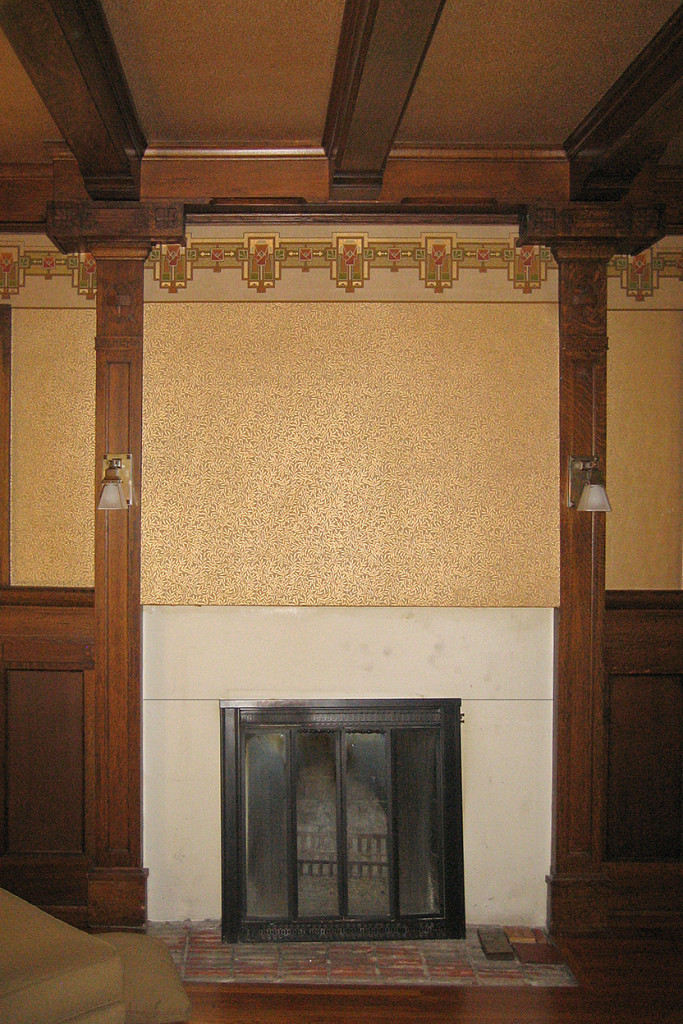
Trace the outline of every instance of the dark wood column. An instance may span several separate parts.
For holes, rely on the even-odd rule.
[[[95,501],[99,496],[101,475],[100,461],[106,453],[132,453],[134,502],[127,510],[95,511],[96,729],[96,804],[98,811],[94,868],[88,874],[88,910],[91,925],[107,925],[114,917],[119,924],[143,925],[146,913],[146,874],[142,866],[141,831],[141,626],[140,589],[140,494],[142,447],[143,272],[149,245],[117,252],[93,246],[98,275],[96,355],[96,458]]]
[[[600,886],[601,798],[599,759],[602,746],[604,592],[605,586],[605,513],[579,513],[567,503],[567,467],[570,456],[597,456],[604,469],[606,453],[607,264],[613,253],[611,246],[577,241],[552,246],[559,267],[560,405],[560,601],[556,642],[558,673],[555,700],[555,749],[564,753],[556,759],[555,792],[556,811],[553,855],[551,867],[549,917],[551,927],[560,927],[570,919],[581,917],[589,927],[595,925],[595,888]]]
[[[49,234],[64,251],[91,251],[97,262],[96,397],[96,440],[95,503],[99,498],[105,454],[132,454],[133,504],[125,510],[95,511],[95,675],[93,700],[94,794],[94,818],[91,862],[87,875],[88,925],[97,928],[142,928],[146,919],[146,871],[142,864],[140,529],[140,509],[142,470],[142,378],[144,286],[144,261],[155,241],[183,241],[183,209],[177,205],[56,203],[48,211]]]
[[[603,873],[605,766],[604,735],[605,696],[604,689],[605,513],[580,512],[567,504],[567,481],[569,456],[597,456],[604,470],[606,454],[607,265],[613,253],[637,251],[656,239],[658,233],[656,213],[619,207],[570,204],[559,209],[530,210],[522,225],[522,241],[550,245],[559,267],[559,407],[560,601],[556,625],[556,678],[555,682],[553,847],[549,885],[549,927],[556,932],[600,928],[604,923],[606,877]]]
[[[0,587],[10,586],[10,476],[11,462],[10,458],[11,448],[11,362],[12,340],[12,306],[4,304],[0,306]]]

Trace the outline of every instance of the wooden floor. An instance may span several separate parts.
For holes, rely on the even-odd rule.
[[[579,987],[558,989],[447,987],[354,987],[255,985],[187,985],[193,1007],[192,1024],[343,1024],[365,1024],[370,1021],[391,1024],[535,1024],[680,1024],[683,1020],[683,930],[678,932],[621,932],[593,937],[580,937],[558,943],[579,982]]]

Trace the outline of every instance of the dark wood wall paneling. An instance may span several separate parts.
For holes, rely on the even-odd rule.
[[[94,603],[92,591],[21,588],[1,588],[0,593],[0,835],[0,885],[78,925],[87,924],[87,875],[94,856],[94,827],[97,816],[92,782],[95,772],[94,721]]]
[[[683,905],[683,592],[617,592],[607,593],[605,620],[605,748],[601,774],[605,791],[603,870],[608,881],[605,893],[605,919],[607,924],[680,924]]]

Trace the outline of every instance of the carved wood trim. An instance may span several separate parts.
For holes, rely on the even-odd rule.
[[[598,260],[608,259],[616,253],[634,253],[652,245],[663,236],[665,225],[663,210],[658,207],[623,204],[573,203],[556,205],[533,205],[522,210],[520,217],[520,240],[522,244],[544,244],[549,246],[558,261],[580,255]]]
[[[359,199],[377,198],[380,191],[385,164],[399,124],[446,0],[424,0],[419,4],[389,0],[348,0],[345,10],[323,141],[324,148],[331,161],[332,196],[354,196]]]
[[[184,211],[181,203],[143,202],[110,204],[106,203],[68,202],[48,203],[47,214],[47,234],[62,252],[88,251],[97,256],[123,260],[144,259],[155,242],[184,243]]]
[[[683,680],[683,591],[608,591],[606,597],[605,628],[605,667],[611,685],[622,686],[633,676],[633,686],[639,691],[651,690],[650,681],[656,688],[660,676],[665,686],[677,678]],[[609,882],[604,897],[604,919],[608,926],[679,926],[683,910],[683,862],[670,860],[638,862],[632,858],[628,860],[604,861],[602,869]],[[648,703],[643,699],[633,710],[633,732],[639,744],[644,734],[650,737],[649,763],[652,769],[654,725],[642,729],[643,718],[648,715]],[[671,717],[675,712],[673,707],[666,710],[667,726],[677,727]],[[630,796],[637,802],[647,799],[642,790]],[[671,822],[664,820],[659,836],[671,830]],[[624,799],[616,788],[617,799]],[[607,791],[607,776],[603,782]],[[662,714],[662,704],[657,713]]]
[[[143,930],[146,922],[146,894],[148,871],[140,867],[134,868],[94,868],[87,875],[87,886],[88,926],[98,931],[117,930],[122,928],[128,930]]]
[[[59,588],[37,587],[0,587],[0,619],[3,613],[1,608],[8,606],[65,608],[94,608],[94,590],[90,588]]]
[[[665,610],[674,610],[683,613],[683,590],[607,590],[606,595],[606,607],[608,611],[628,611],[643,610],[656,613]]]
[[[620,612],[610,611],[610,631],[605,626],[605,523],[604,514],[583,514],[566,505],[566,475],[569,455],[598,455],[604,468],[606,448],[607,261],[616,252],[631,251],[658,238],[662,223],[659,211],[613,206],[566,204],[558,208],[538,207],[526,211],[521,223],[522,242],[549,245],[558,263],[560,354],[560,601],[556,624],[556,661],[554,741],[555,754],[553,842],[549,894],[549,926],[556,932],[570,932],[603,927],[608,923],[633,921],[626,907],[636,885],[633,878],[619,880],[604,859],[607,783],[605,659],[631,659],[640,671],[652,652],[634,642],[627,645],[615,628]],[[677,625],[672,631],[671,615],[678,615],[677,599],[668,596],[645,628],[656,622],[654,645],[662,656],[660,642],[666,632],[671,666],[682,652]],[[674,913],[655,872],[648,881],[653,917]],[[647,912],[646,897],[641,900],[641,915]],[[620,594],[612,602],[629,604]]]
[[[683,674],[683,591],[607,591],[605,630],[605,669],[611,673],[643,675],[654,674]]]
[[[606,260],[564,260],[559,264],[560,344],[560,606],[557,642],[558,672],[556,684],[556,810],[554,872],[587,875],[596,869],[599,859],[599,836],[596,832],[596,821],[600,821],[597,752],[600,748],[600,700],[602,692],[602,634],[603,630],[605,515],[580,513],[566,505],[566,469],[570,455],[597,455],[604,467],[606,426]],[[574,304],[578,293],[584,301]]]
[[[388,156],[380,197],[381,201],[389,203],[416,203],[439,202],[458,206],[463,215],[468,209],[474,213],[506,213],[530,202],[564,203],[569,199],[569,165],[563,150],[504,148],[492,150],[481,147],[415,147],[401,146],[392,148]]]

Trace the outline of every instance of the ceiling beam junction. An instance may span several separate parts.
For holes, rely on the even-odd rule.
[[[0,0],[0,25],[76,159],[88,193],[94,200],[133,200],[139,198],[140,167],[146,144],[116,50],[99,3],[89,0]]]
[[[673,15],[563,144],[570,161],[571,198],[578,201],[618,201],[626,196],[638,175],[646,168],[658,162],[672,138],[683,126],[683,4]]]

